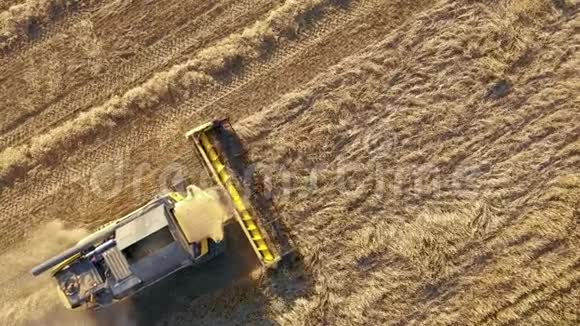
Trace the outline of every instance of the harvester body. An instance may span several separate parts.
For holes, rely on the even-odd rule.
[[[263,268],[275,267],[280,258],[279,254],[261,223],[259,214],[245,192],[236,171],[229,166],[240,154],[225,154],[224,147],[230,146],[228,142],[236,135],[227,120],[217,120],[194,129],[185,135],[191,140],[206,170],[221,189],[222,193],[204,190],[192,185],[188,186],[186,193],[172,192],[159,196],[131,213],[102,227],[94,233],[82,240],[75,246],[48,260],[33,269],[31,274],[38,275],[50,270],[57,286],[57,290],[64,304],[70,308],[86,307],[99,308],[131,296],[184,268],[201,265],[219,255],[225,250],[223,231],[226,223],[239,223]]]
[[[81,241],[74,247],[36,267],[31,273],[37,275],[51,269],[61,298],[66,306],[73,308],[84,306],[93,307],[102,307],[130,296],[183,268],[198,265],[222,253],[224,246],[220,235],[213,237],[209,234],[205,237],[190,238],[185,231],[200,223],[194,219],[212,218],[217,220],[206,224],[224,224],[228,219],[223,210],[224,215],[185,217],[179,214],[179,208],[189,205],[197,205],[196,199],[202,197],[206,204],[210,195],[197,187],[189,187],[186,195],[174,192],[158,197],[137,210],[99,230]],[[220,205],[218,198],[213,198],[216,208]]]

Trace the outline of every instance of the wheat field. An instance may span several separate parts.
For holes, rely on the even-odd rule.
[[[0,3],[0,148],[0,256],[5,263],[0,274],[0,320],[3,325],[173,325],[577,325],[580,321],[580,4],[575,0],[322,0],[102,1],[11,0]],[[187,272],[107,314],[83,314],[61,310],[49,280],[29,277],[28,268],[69,245],[93,229],[132,210],[167,188],[179,173],[204,186],[208,181],[183,133],[201,123],[227,116],[245,144],[253,172],[263,183],[262,193],[271,200],[271,217],[282,220],[301,260],[272,272],[244,275],[214,291],[199,289],[207,277],[203,270]],[[216,273],[230,273],[231,266],[212,265]]]

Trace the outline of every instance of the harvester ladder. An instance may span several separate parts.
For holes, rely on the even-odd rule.
[[[113,247],[105,252],[103,256],[112,273],[116,280],[120,281],[130,276],[132,273],[130,270],[129,265],[126,259],[121,252],[117,247]]]
[[[254,244],[255,249],[259,252],[265,262],[270,263],[274,262],[276,259],[264,238],[254,218],[236,187],[229,172],[219,156],[206,133],[202,131],[199,136],[199,140],[207,158],[211,164],[214,170],[216,179],[221,183],[228,193],[234,205],[236,211],[243,225]]]

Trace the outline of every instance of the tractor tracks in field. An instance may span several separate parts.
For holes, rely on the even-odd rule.
[[[237,1],[231,0],[211,9],[162,39],[150,47],[139,53],[133,58],[119,67],[112,67],[106,74],[99,76],[97,80],[88,80],[66,92],[45,108],[40,107],[5,126],[1,129],[0,144],[0,149],[21,144],[31,137],[42,133],[57,125],[62,121],[71,118],[94,105],[105,101],[116,93],[122,93],[143,82],[147,79],[156,71],[163,70],[186,59],[184,55],[189,52],[199,49],[243,28],[271,10],[273,5],[270,1],[261,1],[251,0]]]
[[[419,1],[403,6],[397,1],[368,1],[351,1],[347,6],[334,6],[296,39],[285,42],[268,57],[248,64],[229,81],[214,85],[179,104],[166,103],[155,109],[153,116],[145,116],[138,120],[124,124],[99,143],[88,145],[86,149],[55,167],[53,171],[32,173],[27,180],[4,190],[1,202],[0,230],[2,230],[4,247],[17,242],[31,222],[37,224],[55,217],[53,209],[37,209],[31,212],[31,208],[45,202],[56,211],[62,210],[62,205],[71,209],[71,198],[60,198],[58,192],[68,185],[89,180],[93,169],[109,158],[131,157],[129,164],[147,161],[151,156],[147,146],[147,141],[154,140],[156,144],[165,143],[166,163],[179,157],[178,145],[182,129],[221,116],[243,117],[259,111],[259,107],[271,104],[281,95],[301,86],[345,57],[355,54],[384,37],[408,18],[428,7],[427,1]],[[93,200],[90,205],[96,205],[97,200]],[[159,151],[157,147],[149,150]]]

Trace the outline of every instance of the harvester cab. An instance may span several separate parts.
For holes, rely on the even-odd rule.
[[[221,190],[204,190],[192,185],[187,186],[185,192],[173,191],[157,197],[129,214],[105,225],[69,249],[33,268],[31,272],[35,276],[50,270],[55,281],[59,295],[65,305],[70,308],[99,308],[129,297],[186,267],[199,266],[225,252],[224,235],[225,226],[230,223],[238,223],[256,257],[264,268],[275,268],[280,260],[280,247],[273,240],[271,233],[276,231],[271,223],[264,223],[260,212],[252,202],[252,194],[248,194],[240,175],[245,165],[241,142],[227,120],[216,120],[187,132],[186,137],[191,140],[202,163],[213,180]]]

